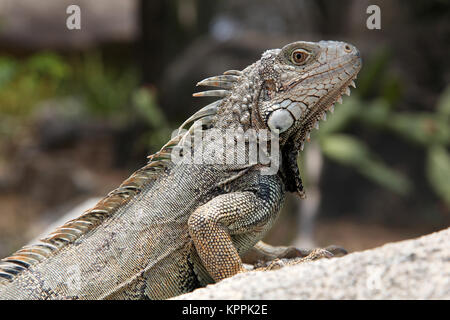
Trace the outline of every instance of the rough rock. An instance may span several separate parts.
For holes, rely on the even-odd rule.
[[[450,228],[418,238],[384,245],[374,249],[352,253],[340,258],[323,259],[265,272],[257,271],[244,273],[175,298],[184,300],[197,299],[450,299]]]

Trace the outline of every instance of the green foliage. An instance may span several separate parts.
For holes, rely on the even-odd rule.
[[[425,146],[436,143],[446,145],[450,140],[450,131],[449,122],[437,114],[417,112],[413,113],[408,113],[394,114],[390,115],[390,121],[387,125],[388,128],[412,142]]]
[[[390,113],[390,108],[388,103],[385,99],[377,98],[366,106],[359,96],[356,94],[345,100],[344,104],[335,109],[336,111],[327,122],[321,123],[321,127],[317,134],[321,148],[325,156],[332,160],[353,168],[362,175],[381,186],[401,195],[407,195],[413,188],[411,181],[401,173],[391,168],[384,163],[381,158],[372,152],[367,145],[357,138],[343,133],[348,127],[354,123],[365,123],[374,127],[383,128]]]
[[[25,117],[31,113],[37,102],[55,95],[63,81],[70,75],[70,69],[67,63],[62,60],[59,56],[49,53],[40,53],[24,61],[19,61],[9,57],[0,57],[0,113],[2,116]]]
[[[431,185],[436,193],[445,201],[448,206],[450,206],[450,155],[444,147],[436,145],[429,148],[427,157],[426,172]]]
[[[76,66],[70,89],[77,93],[84,99],[87,112],[94,116],[105,117],[124,120],[129,119],[130,111],[131,96],[133,92],[138,86],[138,77],[136,72],[132,69],[119,70],[106,67],[100,54],[98,53],[91,53],[84,56],[82,60],[77,63]]]
[[[138,111],[146,120],[152,127],[157,128],[163,128],[169,126],[163,114],[157,105],[154,96],[149,89],[145,88],[141,88],[133,92],[132,98],[134,106],[136,107]]]
[[[144,141],[143,143],[147,145],[153,150],[159,149],[160,146],[165,143],[170,135],[169,125],[164,115],[156,103],[154,94],[147,88],[141,88],[133,92],[132,99],[133,105],[136,109],[138,114],[151,126],[152,130],[143,137]]]
[[[33,116],[44,100],[65,101],[69,100],[81,102],[78,116],[89,118],[100,118],[120,126],[128,125],[137,119],[144,120],[152,129],[145,138],[145,144],[155,148],[166,140],[170,134],[168,124],[156,103],[153,92],[145,88],[140,88],[138,74],[134,68],[127,66],[119,68],[114,65],[105,63],[101,54],[97,52],[91,52],[77,58],[72,57],[65,57],[51,52],[42,52],[23,59],[6,56],[0,56],[0,143],[2,138],[13,138],[16,134],[25,133],[30,126]],[[59,103],[44,104],[53,108],[67,108],[67,105]]]
[[[16,62],[12,59],[7,57],[0,57],[0,90],[10,82],[14,76],[17,70],[17,66]]]
[[[67,78],[70,78],[70,67],[62,58],[54,54],[44,52],[35,55],[27,59],[21,60],[6,56],[0,56],[0,137],[11,137],[20,132],[26,131],[29,119],[38,105],[38,102],[55,96]]]
[[[59,56],[53,53],[42,53],[32,56],[26,61],[25,66],[29,71],[33,76],[41,78],[42,77],[56,81],[60,81],[66,79],[70,74],[70,68],[68,64]]]
[[[437,107],[437,112],[439,116],[441,116],[448,124],[450,121],[450,86],[447,87],[447,88],[441,96],[438,102]]]
[[[340,134],[333,134],[322,138],[321,145],[324,155],[342,164],[353,167],[361,174],[369,179],[394,192],[404,195],[408,193],[411,189],[411,183],[406,177],[387,166],[374,154],[370,150],[363,142],[358,139],[348,135]]]

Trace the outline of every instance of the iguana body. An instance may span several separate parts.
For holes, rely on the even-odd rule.
[[[241,256],[251,249],[272,257],[286,256],[289,250],[273,248],[258,242],[271,226],[281,208],[286,191],[303,194],[296,161],[297,154],[309,136],[309,132],[341,96],[353,82],[362,64],[357,49],[342,42],[323,42],[296,42],[279,49],[266,51],[260,60],[241,71],[229,71],[220,76],[206,79],[198,85],[218,86],[225,89],[202,92],[195,96],[217,96],[221,99],[201,109],[182,126],[194,121],[188,132],[179,131],[159,152],[150,157],[149,163],[133,175],[92,209],[61,227],[37,244],[22,249],[0,262],[0,299],[161,299],[175,296],[244,271]],[[205,129],[253,129],[257,130],[266,129],[279,136],[279,150],[274,148],[270,150],[280,161],[281,167],[272,174],[263,174],[262,171],[273,163],[183,163],[171,161],[172,152],[184,145],[199,126]],[[217,140],[209,140],[200,144],[206,149],[217,144]],[[193,149],[201,146],[194,140]],[[246,151],[243,157],[247,160],[250,152]]]

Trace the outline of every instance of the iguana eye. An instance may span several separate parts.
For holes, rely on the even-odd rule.
[[[291,55],[291,60],[294,64],[299,65],[303,64],[307,59],[309,57],[309,53],[306,51],[302,49],[297,49],[293,51]]]

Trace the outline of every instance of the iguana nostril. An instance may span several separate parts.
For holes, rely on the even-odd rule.
[[[273,111],[269,117],[268,121],[267,123],[271,131],[281,133],[285,131],[291,127],[293,125],[294,121],[293,117],[292,117],[290,112],[284,109],[278,109],[274,111]]]

